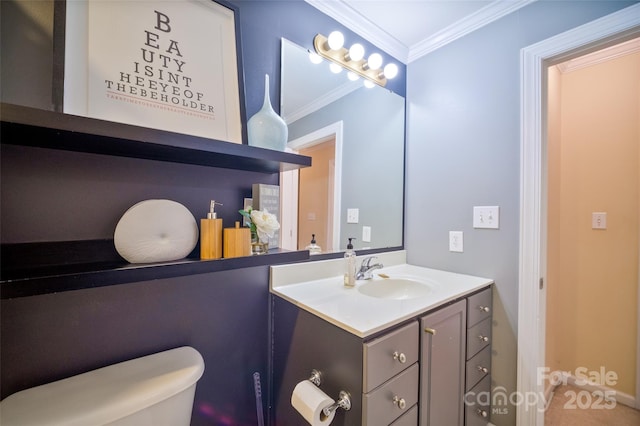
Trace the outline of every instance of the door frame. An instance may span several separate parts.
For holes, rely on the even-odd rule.
[[[287,145],[291,150],[298,151],[303,148],[307,148],[323,142],[330,138],[335,138],[334,151],[334,156],[333,179],[330,183],[333,187],[333,200],[332,204],[333,210],[329,215],[333,229],[331,234],[332,246],[324,248],[325,251],[339,251],[341,221],[340,220],[341,196],[343,137],[343,121],[338,121],[289,142]],[[298,202],[296,197],[295,203],[296,207]]]
[[[546,162],[547,86],[546,70],[549,65],[570,59],[627,39],[640,32],[640,3],[629,7],[522,49],[521,54],[521,106],[520,223],[518,325],[517,387],[519,400],[529,402],[528,397],[536,396],[534,405],[522,404],[517,405],[516,425],[521,426],[544,426],[544,381],[539,379],[538,368],[545,366],[545,340],[546,286],[539,286],[546,273],[546,238],[547,166]],[[636,382],[636,407],[640,406],[640,380]],[[640,368],[640,352],[637,357]]]

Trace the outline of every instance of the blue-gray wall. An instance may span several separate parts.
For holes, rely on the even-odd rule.
[[[345,250],[348,237],[355,237],[354,248],[370,247],[381,248],[402,246],[403,211],[405,110],[404,98],[386,90],[373,90],[363,87],[337,100],[315,112],[289,124],[289,140],[293,140],[339,121],[343,121],[343,134],[340,231],[340,249]],[[359,224],[347,224],[346,212],[348,208],[359,208]],[[361,241],[362,226],[370,226],[372,230],[371,242]]]
[[[408,130],[405,217],[405,245],[410,263],[446,270],[494,278],[496,283],[494,302],[493,375],[494,386],[504,386],[508,394],[516,390],[519,225],[520,131],[520,49],[630,5],[635,2],[599,1],[537,1],[409,64],[407,74]],[[472,229],[472,208],[483,205],[500,205],[500,230]],[[448,252],[448,234],[451,230],[464,232],[464,253]],[[491,421],[499,426],[515,424],[515,408],[510,406],[507,414],[494,414]]]
[[[201,352],[205,361],[205,372],[197,387],[192,425],[257,425],[257,417],[252,375],[256,371],[261,373],[265,413],[270,385],[268,380],[270,332],[269,320],[268,266],[245,269],[4,300],[0,304],[1,398],[21,390],[113,363],[182,345],[191,345]],[[2,243],[109,238],[117,221],[127,207],[140,200],[151,198],[179,199],[198,219],[206,213],[209,200],[214,197],[225,203],[218,213],[228,227],[239,218],[237,211],[243,197],[250,196],[252,183],[278,183],[278,176],[205,167],[14,146],[2,144],[1,191]],[[238,5],[247,116],[251,116],[262,106],[264,73],[272,74],[272,99],[279,99],[280,38],[285,37],[305,47],[311,47],[316,32],[327,33],[334,29],[350,32],[301,0],[283,1],[234,1]],[[48,107],[51,103],[47,91],[31,91],[26,105]],[[37,51],[38,58],[51,45],[50,34],[39,34],[38,43],[21,52]],[[45,63],[37,67],[39,81],[51,81],[50,67]],[[16,9],[7,1],[2,1],[2,13]],[[394,82],[404,94],[403,74]],[[2,42],[13,37],[3,25]],[[2,64],[8,63],[4,47]],[[15,36],[26,43],[31,39]],[[33,26],[19,26],[24,31]]]

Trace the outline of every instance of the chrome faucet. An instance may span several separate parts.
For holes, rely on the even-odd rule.
[[[371,262],[377,259],[377,257],[373,256],[371,257],[367,257],[363,259],[361,266],[359,270],[356,275],[356,280],[369,280],[373,278],[373,273],[372,275],[373,270],[380,269],[384,266],[380,263],[376,263],[372,265]]]

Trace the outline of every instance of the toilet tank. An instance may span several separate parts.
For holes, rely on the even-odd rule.
[[[15,393],[0,402],[0,425],[5,426],[52,426],[56,425],[73,426],[101,425],[120,426],[188,426],[190,422],[196,385],[204,371],[203,357],[193,348],[185,346],[112,365],[54,382]]]

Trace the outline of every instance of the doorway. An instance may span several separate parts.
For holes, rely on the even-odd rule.
[[[281,247],[290,250],[301,250],[309,244],[312,234],[316,234],[316,239],[323,252],[339,251],[339,246],[342,162],[343,122],[339,121],[287,143],[289,151],[313,157],[312,166],[306,169],[280,173],[282,223],[281,240]]]
[[[546,68],[552,63],[558,63],[640,35],[640,5],[635,5],[523,49],[521,56],[521,118],[521,188],[519,271],[517,390],[521,397],[538,396],[533,404],[518,404],[517,409],[517,426],[542,426],[544,421],[544,398],[538,397],[544,395],[543,382],[539,376],[540,368],[544,366],[545,352],[545,336],[546,288],[544,284],[546,270],[547,234],[547,206],[543,200],[547,200],[546,127],[546,106],[544,101],[546,90]]]
[[[635,407],[636,349],[636,320],[638,313],[638,281],[639,217],[638,213],[640,146],[638,134],[640,66],[640,37],[547,68],[547,210],[546,295],[545,365],[554,379],[544,387],[547,399],[556,384],[565,384],[615,397],[617,402]],[[588,407],[591,394],[580,392],[580,407]],[[585,376],[591,376],[588,384],[580,379]]]
[[[335,159],[335,138],[331,137],[326,140],[320,141],[312,146],[299,149],[299,154],[311,157],[313,166],[299,170],[298,196],[298,247],[301,249],[307,246],[313,238],[321,248],[333,247],[333,202]]]

